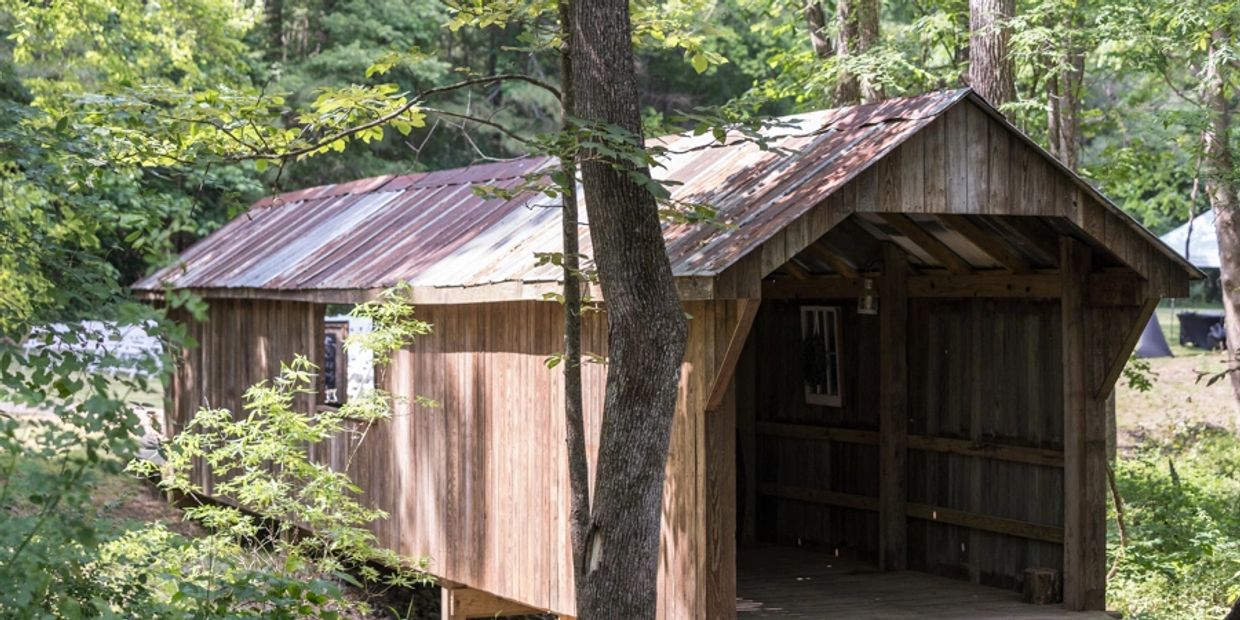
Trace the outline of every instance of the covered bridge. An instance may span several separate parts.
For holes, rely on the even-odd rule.
[[[1028,568],[1060,578],[1064,608],[1099,611],[1105,602],[1107,398],[1158,299],[1184,295],[1196,270],[965,89],[790,117],[769,151],[744,142],[711,146],[709,136],[666,138],[671,153],[657,175],[677,181],[676,198],[713,204],[729,226],[666,224],[667,248],[691,329],[667,469],[659,586],[662,618],[805,617],[897,614],[992,617],[1060,613],[1016,601]],[[561,350],[562,307],[542,297],[559,288],[557,267],[536,265],[534,253],[560,250],[560,210],[540,194],[484,201],[470,190],[477,182],[509,187],[554,161],[531,159],[311,188],[268,198],[185,252],[181,262],[135,284],[152,298],[168,287],[193,290],[210,300],[209,321],[190,326],[201,348],[186,352],[172,383],[168,428],[174,433],[203,403],[236,407],[245,385],[269,376],[296,351],[321,356],[325,304],[354,304],[399,281],[409,281],[420,316],[436,330],[396,356],[384,379],[394,392],[438,399],[442,409],[410,411],[368,435],[352,471],[369,498],[393,517],[375,526],[381,543],[410,556],[431,556],[431,570],[447,586],[445,618],[543,611],[573,616],[561,372],[546,369],[543,359]],[[598,437],[605,371],[591,363],[584,375],[588,435]],[[584,323],[584,350],[606,355],[605,315],[593,312]],[[581,247],[590,254],[588,228],[581,226]]]

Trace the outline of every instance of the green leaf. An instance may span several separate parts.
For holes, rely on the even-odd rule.
[[[709,65],[708,59],[704,53],[700,51],[693,53],[690,59],[691,64],[695,71],[700,74],[706,71]]]

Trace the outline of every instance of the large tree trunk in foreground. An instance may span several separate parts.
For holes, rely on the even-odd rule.
[[[1015,0],[970,0],[969,74],[968,81],[972,89],[996,108],[1015,99],[1013,63],[1008,56],[1010,32],[1007,22],[1013,17],[1015,10]]]
[[[1232,155],[1229,140],[1231,125],[1231,112],[1226,90],[1228,81],[1226,60],[1220,50],[1227,45],[1229,33],[1217,30],[1212,36],[1212,44],[1204,78],[1204,93],[1210,121],[1204,136],[1205,150],[1206,188],[1210,203],[1216,217],[1216,228],[1220,257],[1221,285],[1225,311],[1225,321],[1231,384],[1236,397],[1240,402],[1240,369],[1236,351],[1240,345],[1240,241],[1240,215],[1237,211],[1237,191],[1232,179]]]
[[[836,8],[839,31],[836,48],[839,55],[844,57],[862,55],[877,43],[879,36],[879,22],[880,0],[837,0]],[[883,99],[883,94],[878,86],[867,80],[845,72],[840,78],[836,94],[837,103],[843,105],[874,102]]]
[[[612,618],[627,620],[651,619],[655,617],[661,511],[665,471],[687,329],[668,260],[655,198],[628,173],[648,174],[649,170],[634,170],[630,164],[604,160],[596,153],[581,153],[582,184],[597,267],[609,324],[609,363],[584,574],[577,585],[577,609],[580,620]],[[633,133],[636,148],[641,146],[640,114],[627,0],[597,0],[569,4],[572,45],[572,84],[575,116],[585,121],[611,124]]]

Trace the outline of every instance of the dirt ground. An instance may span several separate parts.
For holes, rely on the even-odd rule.
[[[1116,388],[1116,409],[1119,447],[1129,448],[1139,445],[1142,440],[1151,437],[1166,437],[1178,427],[1189,425],[1207,425],[1237,430],[1238,409],[1228,379],[1224,378],[1213,385],[1207,385],[1210,376],[1217,374],[1226,367],[1224,353],[1202,352],[1175,346],[1176,357],[1148,359],[1152,376],[1152,389],[1147,392],[1139,392],[1128,385],[1122,376]],[[1205,373],[1206,377],[1198,380],[1200,373]]]

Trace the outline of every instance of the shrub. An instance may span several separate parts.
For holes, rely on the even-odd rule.
[[[1215,428],[1194,427],[1179,430],[1169,441],[1153,443],[1117,461],[1116,480],[1123,504],[1128,545],[1121,548],[1118,531],[1112,527],[1108,548],[1115,568],[1109,584],[1110,607],[1135,620],[1171,618],[1222,618],[1240,591],[1240,440],[1231,432]]]

